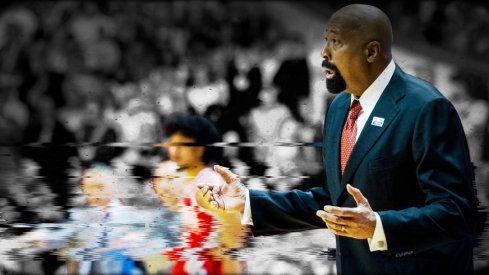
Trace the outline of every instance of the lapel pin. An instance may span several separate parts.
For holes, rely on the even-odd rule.
[[[382,127],[384,122],[384,118],[374,116],[372,120],[372,121],[371,125],[379,127]]]

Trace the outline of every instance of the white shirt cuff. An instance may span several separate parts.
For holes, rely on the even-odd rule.
[[[252,215],[251,213],[250,198],[249,191],[250,190],[246,189],[246,198],[245,205],[243,213],[241,217],[241,224],[244,225],[253,225]]]
[[[375,229],[372,238],[368,238],[368,240],[369,248],[371,252],[378,251],[383,251],[388,250],[386,238],[383,228],[381,220],[379,215],[375,211],[376,223]]]

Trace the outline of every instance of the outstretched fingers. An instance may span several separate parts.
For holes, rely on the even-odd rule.
[[[198,199],[199,204],[205,208],[209,208],[216,210],[224,210],[226,209],[224,199],[222,195],[222,190],[220,186],[215,186],[202,184],[198,184],[198,198],[200,195],[200,199]]]
[[[204,208],[217,210],[219,206],[218,204],[215,200],[212,189],[213,189],[213,186],[208,185],[204,184],[198,184],[197,186],[198,188],[196,196],[197,203]]]
[[[226,209],[225,205],[223,189],[223,186],[219,185],[212,188],[212,197],[214,202],[216,202],[216,204],[215,204],[217,209],[224,210]]]

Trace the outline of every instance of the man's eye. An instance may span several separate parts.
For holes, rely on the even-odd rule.
[[[332,39],[325,38],[326,42],[332,45],[338,44],[336,43],[339,42],[335,39],[331,38]]]
[[[326,43],[327,43],[332,46],[338,46],[340,44],[339,41],[333,38],[330,39],[326,38],[325,39]]]

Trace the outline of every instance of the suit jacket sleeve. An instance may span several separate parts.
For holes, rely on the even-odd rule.
[[[383,225],[389,249],[392,253],[404,250],[421,251],[448,242],[465,238],[473,234],[474,229],[475,201],[475,191],[473,187],[473,166],[470,160],[466,140],[461,122],[453,106],[445,98],[437,98],[426,103],[417,116],[412,141],[412,153],[416,166],[416,174],[417,182],[424,194],[424,205],[398,210],[391,210],[379,212]]]
[[[321,209],[327,204],[331,204],[329,193],[323,187],[316,187],[306,191],[294,190],[287,192],[267,192],[254,190],[250,190],[250,199],[252,215],[254,225],[252,228],[254,235],[265,235],[298,231],[308,229],[321,228],[325,227],[324,223],[320,218],[316,216],[316,211]]]

